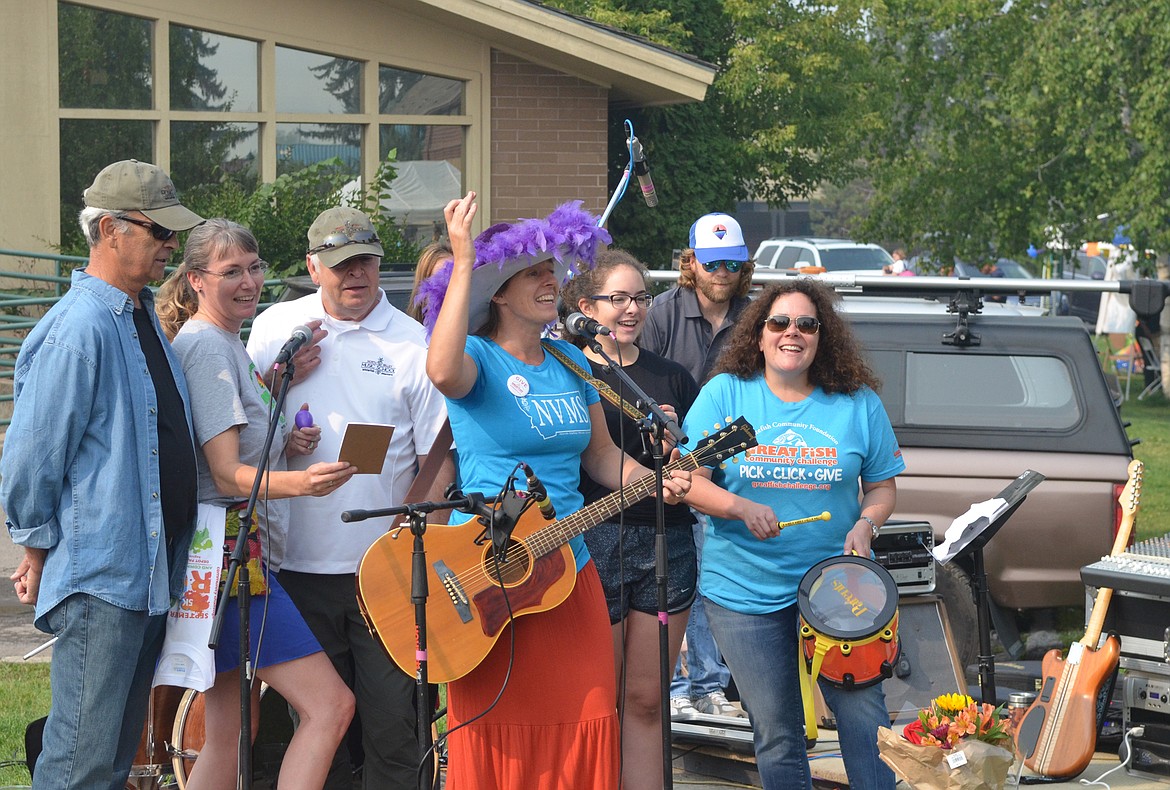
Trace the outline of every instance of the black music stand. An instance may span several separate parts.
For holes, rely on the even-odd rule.
[[[990,628],[991,620],[990,597],[982,549],[1016,511],[1032,489],[1046,478],[1036,471],[1026,470],[993,498],[973,505],[966,512],[955,519],[944,534],[945,541],[933,548],[934,558],[941,564],[968,554],[972,555],[979,638],[979,681],[982,701],[995,705],[997,700],[994,676],[994,657],[991,647]]]

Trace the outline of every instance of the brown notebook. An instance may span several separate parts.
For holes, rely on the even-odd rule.
[[[383,468],[390,440],[394,430],[393,425],[362,423],[350,423],[346,428],[339,453],[338,461],[346,461],[357,467],[357,474],[380,474]]]

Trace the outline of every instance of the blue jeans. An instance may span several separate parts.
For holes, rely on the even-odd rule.
[[[741,614],[705,599],[712,630],[735,677],[752,724],[757,767],[765,790],[812,788],[803,727],[804,718],[798,672],[804,671],[799,662],[798,612],[795,604],[773,613],[759,615]],[[895,776],[878,755],[877,728],[891,724],[880,684],[848,692],[821,681],[820,687],[826,702],[836,716],[838,738],[851,790],[888,790],[894,788]]]
[[[152,678],[164,637],[166,616],[124,609],[87,594],[75,592],[47,613],[47,623],[58,639],[54,646],[50,677],[52,699],[43,737],[43,749],[35,767],[33,787],[39,790],[61,790],[71,788],[123,790],[143,730]]]
[[[697,594],[691,606],[686,629],[687,657],[687,675],[682,675],[682,657],[676,663],[669,693],[671,698],[681,697],[696,700],[716,691],[721,691],[729,685],[731,673],[721,658],[719,649],[709,627],[703,597]],[[709,516],[693,511],[697,522],[692,526],[696,552],[696,561],[701,569],[702,550],[705,539],[705,528],[709,522]],[[698,584],[701,585],[701,570]]]

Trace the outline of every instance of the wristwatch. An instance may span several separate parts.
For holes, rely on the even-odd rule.
[[[866,521],[871,526],[872,534],[871,539],[876,539],[880,530],[880,526],[871,518],[863,514],[864,515],[860,515],[860,519]]]

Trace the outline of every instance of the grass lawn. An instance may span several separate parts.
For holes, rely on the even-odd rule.
[[[28,723],[47,714],[50,702],[49,683],[49,663],[26,664],[0,663],[0,787],[30,785],[30,777],[25,765],[24,732]]]
[[[1144,539],[1170,533],[1170,402],[1159,392],[1141,401],[1132,398],[1121,406],[1122,418],[1131,423],[1128,431],[1131,439],[1141,439],[1133,450],[1135,457],[1142,461],[1145,467],[1136,525],[1135,539]]]

